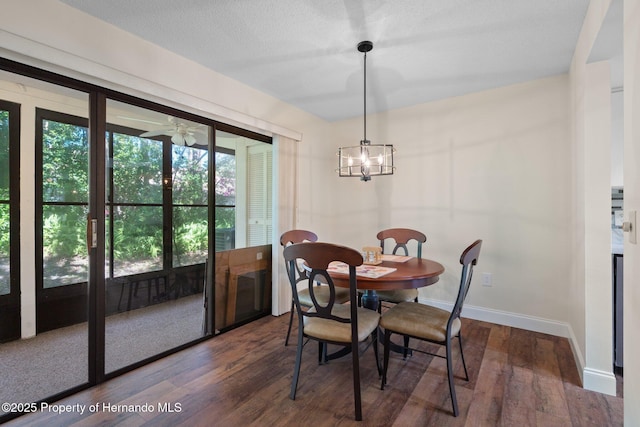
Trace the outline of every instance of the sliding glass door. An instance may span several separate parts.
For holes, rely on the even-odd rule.
[[[202,339],[270,313],[271,302],[272,164],[271,138],[28,67],[18,67],[18,74],[0,57],[0,369],[1,373],[0,402],[36,402],[62,396],[108,379]],[[13,415],[0,412],[0,423]]]
[[[108,374],[203,337],[205,273],[209,240],[208,212],[209,127],[182,119],[115,101],[109,100],[107,104],[107,133],[105,223],[106,260],[105,271],[105,297],[106,311],[105,334],[105,370]]]

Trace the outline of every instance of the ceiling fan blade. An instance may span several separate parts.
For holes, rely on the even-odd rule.
[[[203,135],[207,135],[207,129],[204,129],[203,126],[205,125],[199,125],[201,126],[194,127],[190,127],[189,130],[191,132],[195,132],[199,133]]]
[[[185,138],[180,134],[179,133],[175,133],[172,137],[171,140],[175,145],[184,146],[185,144]]]
[[[157,130],[155,131],[151,131],[145,132],[139,135],[141,137],[147,137],[163,135],[170,136],[174,135],[174,133],[168,130]]]

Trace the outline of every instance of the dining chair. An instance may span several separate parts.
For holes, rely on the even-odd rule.
[[[471,283],[473,270],[477,262],[483,240],[477,240],[465,249],[460,258],[462,269],[461,277],[457,297],[451,312],[432,306],[415,302],[402,302],[392,307],[383,314],[380,321],[380,326],[385,329],[384,344],[383,371],[381,385],[383,391],[387,381],[387,375],[392,334],[397,334],[445,346],[447,351],[445,356],[412,348],[413,351],[428,354],[446,359],[449,386],[454,416],[458,416],[458,408],[453,380],[451,340],[455,337],[459,338],[460,354],[465,374],[465,380],[469,380],[467,368],[464,360],[461,330],[460,314]]]
[[[410,254],[406,244],[413,240],[417,241],[417,249],[416,258],[422,258],[422,245],[427,239],[426,235],[419,231],[405,228],[391,228],[380,231],[377,235],[383,255],[385,252],[385,242],[391,239],[396,242],[390,254],[396,255],[398,250],[402,249],[406,257]],[[381,290],[377,292],[379,302],[378,307],[380,313],[383,301],[396,304],[400,302],[409,301],[418,301],[418,289],[399,289],[397,290]]]
[[[326,361],[327,344],[342,346],[346,350],[350,351],[352,358],[353,384],[355,411],[355,420],[362,420],[359,359],[360,355],[360,344],[371,338],[371,342],[364,349],[372,344],[379,375],[381,373],[377,348],[377,334],[380,315],[375,311],[360,307],[356,305],[357,291],[356,267],[363,263],[362,255],[354,249],[329,243],[318,243],[302,242],[285,247],[283,252],[285,261],[289,266],[289,278],[293,293],[294,303],[298,316],[298,331],[297,350],[293,377],[290,394],[290,399],[295,400],[305,338],[319,342],[319,365]],[[347,264],[349,268],[349,288],[350,304],[341,304],[336,301],[336,287],[327,270],[331,261],[338,261]],[[304,312],[297,291],[298,280],[295,274],[296,264],[299,259],[303,260],[308,271],[306,275],[307,289],[314,305]],[[321,288],[316,285],[317,280],[325,283],[328,288],[328,301],[322,303],[316,294]]]
[[[308,230],[296,229],[287,231],[281,235],[280,240],[281,247],[285,247],[294,243],[311,242],[315,242],[319,239],[316,234]],[[301,305],[306,308],[314,306],[309,291],[306,289],[297,290],[299,300]],[[326,303],[329,298],[329,290],[327,286],[316,282],[318,289],[315,290],[315,295],[322,303]],[[348,289],[336,288],[336,302],[340,304],[349,301],[349,293]],[[295,272],[296,282],[300,282],[307,278],[305,270],[298,260],[295,264],[294,274]],[[293,296],[292,298],[290,312],[290,316],[288,329],[285,341],[287,347],[292,327],[293,319],[295,309]],[[290,274],[288,262],[285,265],[288,276]]]

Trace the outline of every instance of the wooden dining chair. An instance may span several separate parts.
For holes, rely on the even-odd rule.
[[[283,248],[292,244],[304,242],[315,242],[319,239],[316,234],[308,230],[297,229],[284,232],[280,238],[280,243]],[[301,304],[305,309],[314,306],[308,289],[302,289],[298,291],[298,298]],[[316,282],[317,288],[315,293],[316,297],[323,303],[327,302],[329,298],[329,290],[327,286]],[[294,271],[297,283],[307,279],[306,272],[300,262],[296,262]],[[336,288],[336,302],[340,304],[347,302],[349,299],[349,293],[348,289]],[[293,319],[295,309],[293,296],[290,311],[290,316],[288,329],[285,341],[287,347],[292,327]],[[285,263],[287,274],[290,275],[288,263]]]
[[[295,400],[305,338],[317,341],[319,345],[318,359],[320,364],[325,362],[327,344],[331,344],[341,346],[350,351],[352,356],[353,386],[356,421],[362,420],[359,359],[360,355],[360,344],[370,339],[373,346],[376,363],[379,373],[381,372],[379,363],[377,347],[377,334],[380,315],[375,311],[356,306],[357,290],[356,266],[362,265],[363,259],[361,253],[348,247],[327,243],[306,243],[288,245],[284,250],[284,257],[289,266],[289,278],[293,293],[294,303],[298,316],[298,331],[297,350],[293,377],[290,394],[290,399]],[[345,262],[349,267],[349,286],[350,304],[339,304],[336,300],[336,287],[327,270],[331,261]],[[295,274],[296,264],[299,259],[303,259],[309,271],[306,276],[307,289],[313,303],[312,307],[303,312],[298,293],[296,292],[298,281]],[[316,284],[317,280],[325,283],[328,288],[328,301],[322,303],[317,295],[319,288]]]
[[[465,380],[470,380],[464,359],[461,332],[461,323],[460,316],[465,299],[468,293],[472,278],[473,269],[477,262],[483,240],[477,240],[464,250],[460,258],[462,270],[458,294],[451,312],[435,307],[415,302],[402,302],[392,307],[383,314],[380,321],[380,326],[385,329],[383,371],[381,385],[383,391],[386,384],[391,343],[390,338],[393,333],[445,346],[447,351],[445,356],[412,348],[411,350],[432,355],[446,359],[449,386],[454,416],[458,416],[458,408],[453,380],[452,353],[451,342],[454,337],[458,338],[460,349],[460,354],[465,374]]]
[[[409,251],[406,244],[413,240],[417,241],[417,247],[416,258],[422,258],[422,245],[427,239],[426,235],[419,231],[405,228],[390,228],[378,232],[377,236],[383,255],[385,252],[385,245],[386,241],[391,240],[395,241],[395,245],[390,253],[396,255],[401,248],[405,256],[409,256]],[[382,290],[377,292],[379,303],[378,307],[380,313],[383,301],[396,304],[405,301],[418,301],[418,289],[399,289],[386,291]]]

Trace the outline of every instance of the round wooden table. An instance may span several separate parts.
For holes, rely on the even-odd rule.
[[[368,277],[358,274],[357,277],[357,288],[364,291],[362,302],[362,306],[377,310],[378,300],[376,291],[381,290],[390,290],[420,288],[434,284],[439,280],[439,276],[444,272],[444,268],[440,263],[427,259],[413,257],[404,262],[384,261],[374,267],[380,267],[395,268],[396,270],[380,277]],[[330,275],[333,280],[335,285],[340,287],[349,288],[349,275],[330,271]]]
[[[373,266],[363,265],[364,268],[379,267],[393,268],[396,270],[379,277],[368,277],[357,273],[357,288],[363,292],[362,299],[362,306],[377,312],[379,302],[377,291],[382,290],[413,289],[428,286],[438,282],[440,275],[444,272],[444,268],[440,263],[427,259],[412,257],[403,262],[383,260],[380,264]],[[337,287],[349,288],[349,274],[330,270],[328,272]],[[405,352],[403,347],[391,342],[391,351],[402,353],[406,356],[412,352]],[[343,356],[349,352],[340,351],[327,356],[327,360]],[[382,332],[379,330],[379,339],[382,339]],[[406,257],[401,257],[397,259],[406,259]]]

